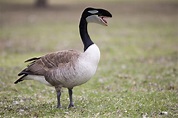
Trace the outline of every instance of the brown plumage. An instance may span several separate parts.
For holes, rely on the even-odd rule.
[[[37,58],[32,58],[25,61],[26,62],[31,62],[27,67],[18,74],[18,76],[22,76],[15,82],[15,84],[21,81],[23,81],[24,77],[26,77],[28,75],[34,75],[45,76],[47,81],[49,82],[50,84],[54,85],[54,83],[50,83],[53,81],[48,80],[47,76],[49,76],[50,75],[46,75],[50,72],[48,71],[53,71],[57,69],[62,68],[60,69],[68,68],[69,65],[74,65],[74,61],[76,61],[80,54],[81,53],[74,50],[63,50],[65,51],[56,52],[47,54],[47,55]]]

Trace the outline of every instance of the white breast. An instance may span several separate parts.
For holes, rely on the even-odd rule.
[[[100,51],[97,45],[95,44],[94,44],[89,47],[88,48],[81,56],[80,58],[83,60],[84,60],[94,65],[98,65],[98,63],[100,59]]]
[[[73,84],[74,85],[80,85],[86,82],[95,74],[100,58],[100,51],[96,44],[91,45],[82,55],[81,53],[81,56],[79,57],[78,64],[76,66],[77,75],[75,79],[74,77]]]

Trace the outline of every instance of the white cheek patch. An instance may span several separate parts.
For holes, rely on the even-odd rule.
[[[99,23],[99,19],[97,15],[92,15],[90,16],[89,16],[86,18],[87,22]]]
[[[99,12],[96,10],[91,10],[87,12],[90,12],[88,13],[95,14]]]
[[[88,16],[86,19],[88,23],[95,23],[100,24],[106,26],[106,25],[101,19],[98,15],[90,15],[92,16]]]

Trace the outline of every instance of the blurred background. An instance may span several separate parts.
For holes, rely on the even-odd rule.
[[[107,116],[109,113],[115,116],[117,111],[127,117],[133,117],[134,113],[136,117],[144,112],[152,114],[152,117],[157,116],[161,110],[165,110],[169,112],[170,117],[177,113],[177,109],[178,73],[178,0],[0,0],[0,96],[0,108],[7,110],[0,112],[0,114],[9,114],[8,108],[16,111],[11,110],[12,117],[16,113],[20,113],[21,106],[17,105],[13,107],[9,105],[15,100],[18,100],[26,96],[34,101],[24,102],[32,105],[31,110],[37,112],[33,104],[37,106],[51,99],[47,106],[55,105],[56,98],[49,88],[40,84],[36,84],[32,81],[24,82],[15,86],[13,82],[17,79],[17,75],[27,64],[22,63],[27,59],[34,57],[38,57],[47,53],[67,49],[75,49],[83,51],[83,45],[80,39],[78,29],[78,25],[81,13],[83,9],[89,6],[101,8],[105,8],[112,13],[113,18],[108,19],[108,27],[101,26],[96,24],[89,24],[89,33],[94,42],[98,45],[101,51],[101,58],[96,75],[87,84],[82,85],[82,89],[75,89],[76,101],[80,106],[84,106],[84,101],[90,101],[91,108],[97,104],[101,103],[106,106],[94,109],[90,109],[92,114],[98,112]],[[138,106],[138,101],[142,105],[141,110],[137,112],[134,111]],[[34,116],[30,111],[21,114]],[[83,113],[89,114],[90,111],[86,108]],[[16,93],[23,96],[15,98]],[[31,96],[37,93],[37,96],[33,98]],[[46,110],[39,106],[41,111]],[[82,94],[87,92],[87,97]],[[120,98],[120,94],[126,97]],[[103,114],[99,111],[103,108]],[[135,98],[135,101],[128,98]],[[43,99],[39,99],[41,94]],[[128,112],[124,112],[126,108]],[[36,104],[36,99],[39,100]],[[81,98],[85,98],[80,101]]]
[[[177,14],[178,8],[176,0],[111,0],[113,1],[101,0],[86,1],[78,0],[69,0],[65,1],[59,0],[12,0],[0,0],[0,10],[1,14],[0,19],[1,32],[0,41],[0,49],[1,53],[20,53],[46,51],[51,51],[70,47],[73,48],[77,48],[81,46],[81,43],[78,36],[78,24],[82,10],[87,6],[100,7],[108,9],[113,15],[112,21],[110,23],[109,32],[105,27],[93,28],[90,31],[93,36],[97,35],[96,38],[96,42],[102,43],[104,40],[108,40],[112,39],[117,40],[123,40],[128,43],[127,38],[135,37],[135,35],[139,35],[142,39],[147,37],[144,35],[151,35],[147,41],[155,41],[163,35],[171,35],[173,39],[177,34]],[[156,28],[156,32],[150,30],[147,33],[146,29],[150,29],[151,28]],[[99,27],[95,25],[91,27]],[[168,34],[167,30],[171,31]],[[160,31],[164,29],[164,31]],[[37,44],[36,46],[33,44]],[[127,39],[120,39],[125,38]]]

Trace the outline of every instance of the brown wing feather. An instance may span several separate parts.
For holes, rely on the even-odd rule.
[[[76,51],[72,50],[66,50],[68,51],[63,51],[52,53],[50,53],[46,55],[39,58],[33,58],[28,60],[33,61],[30,65],[21,72],[20,71],[19,76],[22,75],[26,74],[35,75],[42,75],[42,76],[50,69],[57,68],[61,66],[61,65],[65,65],[67,63],[72,62],[79,57],[80,53]]]

